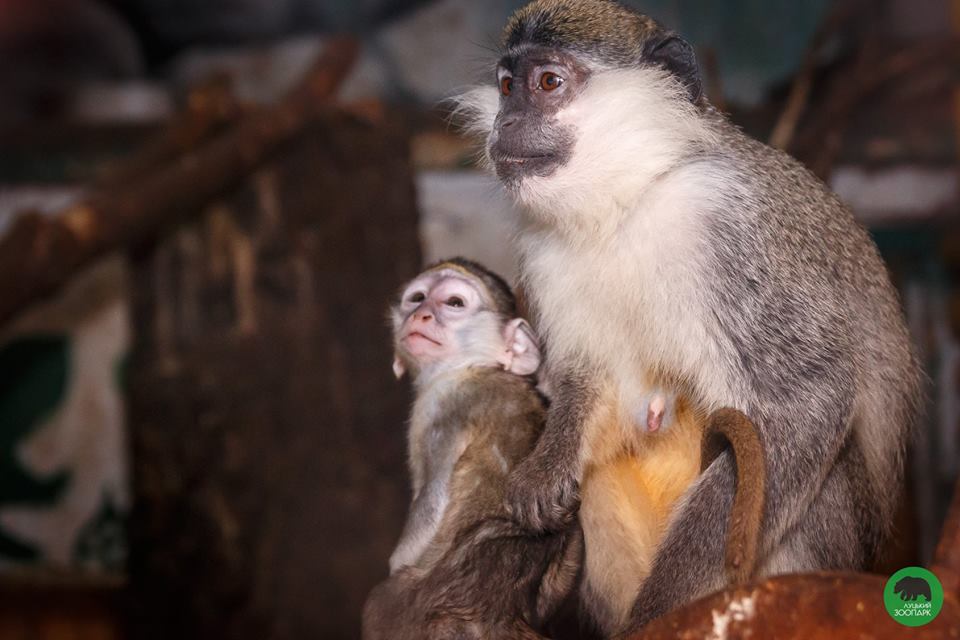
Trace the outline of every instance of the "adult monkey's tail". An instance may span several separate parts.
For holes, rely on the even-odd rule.
[[[709,465],[724,449],[727,443],[731,446],[736,464],[736,489],[727,532],[725,567],[731,585],[740,584],[749,580],[757,569],[761,527],[765,504],[766,464],[760,433],[750,419],[740,411],[730,408],[721,408],[709,416],[702,440],[702,468],[706,469]]]

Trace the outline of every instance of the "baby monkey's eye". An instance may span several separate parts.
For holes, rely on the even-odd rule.
[[[461,308],[465,306],[465,303],[463,299],[457,296],[451,296],[446,302],[447,305],[453,307]]]
[[[541,89],[545,91],[552,91],[558,88],[562,84],[563,80],[561,77],[554,73],[550,72],[544,72],[541,76],[539,84]]]
[[[500,81],[500,90],[503,96],[508,96],[512,93],[512,77],[508,76],[504,76]]]
[[[408,302],[419,303],[425,300],[425,294],[422,292],[415,292],[408,297]]]

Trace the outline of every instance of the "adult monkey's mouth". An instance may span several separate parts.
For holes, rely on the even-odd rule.
[[[496,173],[500,179],[508,182],[515,181],[528,176],[542,176],[549,175],[558,165],[558,154],[551,152],[518,155],[499,153],[494,153],[491,157]]]
[[[556,155],[551,153],[547,153],[543,154],[538,154],[519,156],[502,155],[494,159],[496,163],[519,164],[524,164],[541,160],[552,159]]]

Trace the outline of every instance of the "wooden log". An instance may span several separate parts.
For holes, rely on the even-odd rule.
[[[385,306],[398,285],[420,267],[418,220],[406,132],[389,118],[378,126],[341,114],[329,114],[297,136],[234,195],[207,209],[204,216],[161,244],[138,252],[133,261],[134,349],[130,366],[129,411],[134,459],[134,511],[131,518],[131,638],[333,639],[359,637],[360,608],[371,586],[386,576],[388,556],[399,535],[409,498],[405,459],[405,431],[409,391],[393,378]]]
[[[0,324],[31,302],[53,291],[79,269],[108,252],[142,242],[162,230],[180,222],[242,179],[260,165],[277,146],[299,132],[306,122],[326,106],[356,59],[357,45],[353,40],[343,39],[329,45],[303,83],[277,106],[255,112],[242,119],[234,129],[207,145],[183,156],[176,162],[133,183],[94,193],[53,218],[36,213],[27,213],[19,217],[9,232],[0,241]]]

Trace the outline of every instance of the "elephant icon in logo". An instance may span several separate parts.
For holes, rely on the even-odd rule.
[[[902,601],[914,601],[922,594],[928,603],[932,600],[931,590],[927,581],[924,578],[907,576],[899,580],[894,587],[894,592],[898,593]]]

